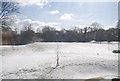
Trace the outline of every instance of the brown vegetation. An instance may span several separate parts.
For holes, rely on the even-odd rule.
[[[19,41],[15,40],[15,35],[11,34],[2,34],[2,45],[13,45],[18,44],[16,43]]]

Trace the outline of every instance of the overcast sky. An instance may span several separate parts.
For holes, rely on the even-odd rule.
[[[30,22],[35,22],[39,24],[49,24],[54,25],[59,27],[70,28],[74,26],[80,26],[89,25],[93,22],[97,22],[105,26],[115,26],[118,19],[118,3],[116,2],[49,2],[42,4],[31,2],[24,2],[24,5],[23,3],[21,7],[20,5],[20,14],[17,14],[20,20],[26,20]]]

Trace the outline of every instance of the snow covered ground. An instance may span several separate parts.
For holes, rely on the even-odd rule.
[[[114,42],[109,44],[105,42],[103,43],[89,43],[91,42],[85,43],[41,43],[37,42],[35,43],[26,45],[16,46],[1,46],[0,48],[2,48],[2,57],[0,57],[0,60],[2,60],[2,78],[5,79],[85,79],[97,77],[102,77],[107,79],[108,78],[109,79],[118,75],[118,54],[111,53],[113,52],[111,51],[118,49],[118,44]],[[59,53],[59,61],[60,65],[58,67],[54,67],[56,66],[56,62],[57,52]],[[59,51],[57,48],[57,45],[59,47]]]

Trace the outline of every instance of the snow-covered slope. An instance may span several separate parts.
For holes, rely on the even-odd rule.
[[[0,48],[2,48],[2,70],[3,78],[6,79],[6,78],[9,79],[23,78],[32,79],[77,79],[86,79],[96,77],[101,77],[108,78],[112,77],[117,76],[118,72],[118,54],[115,54],[111,52],[115,49],[118,49],[118,44],[116,43],[109,43],[111,44],[105,43],[61,43],[37,43],[39,42],[31,44],[20,46],[1,46]],[[60,65],[58,67],[54,67],[56,66],[56,61],[57,51],[59,55],[59,61]],[[58,50],[57,48],[58,45]],[[1,61],[1,57],[0,59]]]

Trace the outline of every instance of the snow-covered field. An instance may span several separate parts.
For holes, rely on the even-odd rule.
[[[5,79],[85,79],[97,77],[102,77],[107,79],[108,78],[109,79],[118,75],[118,54],[116,54],[112,53],[113,50],[117,50],[118,48],[118,44],[114,42],[109,44],[105,42],[103,43],[41,43],[37,42],[35,43],[26,45],[16,46],[1,46],[0,48],[2,48],[2,57],[0,57],[0,60],[2,60],[2,78]],[[58,67],[54,67],[56,66],[56,63],[57,51],[59,55],[59,61],[60,65]],[[57,45],[60,48],[58,49],[57,50]]]

